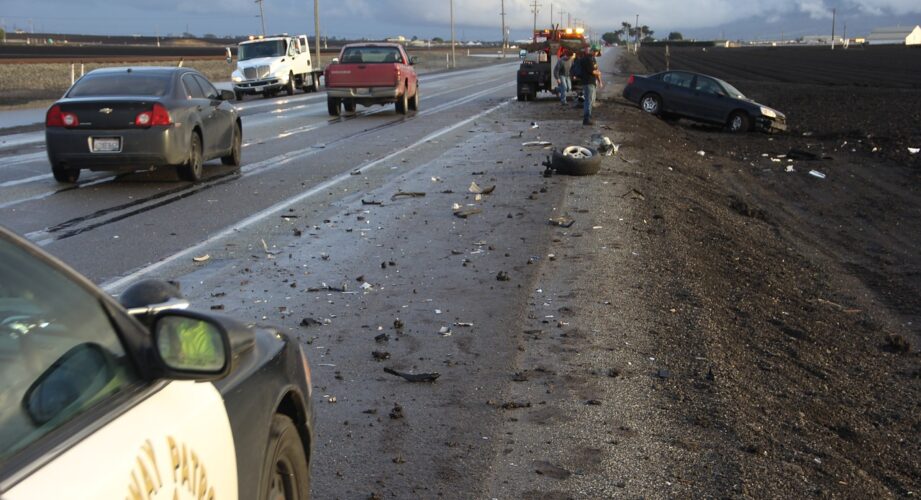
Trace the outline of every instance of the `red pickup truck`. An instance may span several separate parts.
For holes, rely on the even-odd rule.
[[[343,46],[338,58],[333,60],[326,69],[324,77],[327,91],[328,111],[331,116],[339,116],[343,105],[347,112],[354,112],[358,104],[365,106],[395,103],[396,113],[405,114],[410,110],[415,111],[419,109],[419,85],[413,65],[415,61],[408,56],[401,45],[392,43],[362,43]]]

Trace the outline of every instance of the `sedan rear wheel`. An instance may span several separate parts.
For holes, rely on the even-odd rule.
[[[234,128],[231,151],[225,156],[221,157],[221,161],[223,165],[238,167],[241,165],[242,145],[242,131],[240,126],[236,125]]]
[[[79,177],[80,173],[80,169],[73,169],[57,167],[52,167],[52,172],[54,177],[58,182],[65,183],[76,183]]]
[[[730,115],[729,122],[729,130],[734,133],[747,132],[751,129],[751,120],[745,112],[737,111]]]
[[[289,500],[308,499],[310,490],[308,463],[297,429],[291,419],[285,415],[275,414],[273,420],[269,435],[268,454],[266,458],[265,487],[262,498],[266,500]]]
[[[650,114],[658,115],[661,111],[661,99],[658,95],[654,94],[648,94],[643,96],[640,102],[642,110]]]
[[[178,167],[177,172],[179,176],[182,180],[193,182],[201,180],[203,172],[203,167],[202,146],[201,139],[198,133],[193,133],[191,139],[189,158],[185,164]]]

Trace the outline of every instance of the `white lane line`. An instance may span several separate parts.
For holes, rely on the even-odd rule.
[[[0,149],[6,149],[39,143],[44,141],[44,131],[39,131],[37,132],[30,132],[8,135],[0,137]]]
[[[125,276],[104,283],[101,288],[107,292],[112,293],[120,288],[177,260],[196,254],[206,247],[241,230],[253,225],[317,194],[325,192],[332,187],[352,178],[351,172],[345,172],[302,193],[279,202],[235,224],[224,229],[195,245],[165,258],[157,262],[141,268]],[[513,99],[508,99],[495,106],[464,120],[430,134],[408,146],[376,160],[361,167],[362,170],[372,169],[394,158],[483,117],[509,104]]]
[[[44,150],[39,152],[8,157],[8,159],[4,161],[0,161],[0,169],[24,164],[43,159],[47,159],[47,154]]]
[[[53,175],[49,174],[42,174],[44,175],[39,175],[0,183],[0,188],[11,187],[23,184],[34,182],[47,180],[53,178]]]

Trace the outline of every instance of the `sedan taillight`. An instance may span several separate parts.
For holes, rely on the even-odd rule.
[[[142,112],[138,114],[135,120],[135,125],[140,127],[161,126],[169,126],[172,122],[169,113],[164,106],[158,103],[155,103],[151,110]]]
[[[73,128],[79,126],[79,120],[76,114],[69,112],[62,112],[59,105],[53,105],[46,114],[46,127],[58,127]]]
[[[630,75],[630,76],[627,81],[627,85],[631,85],[634,84],[635,80],[635,79],[634,75]]]

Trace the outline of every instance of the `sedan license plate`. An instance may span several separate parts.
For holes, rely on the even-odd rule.
[[[98,138],[92,138],[91,143],[92,152],[119,152],[121,149],[121,137],[100,137]]]

